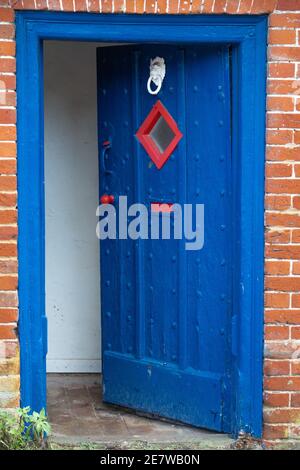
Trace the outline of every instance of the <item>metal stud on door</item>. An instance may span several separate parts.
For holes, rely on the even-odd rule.
[[[230,388],[231,261],[230,240],[231,215],[230,124],[230,77],[228,48],[218,47],[188,47],[154,45],[150,46],[121,46],[98,49],[99,138],[101,142],[109,140],[114,132],[107,168],[100,165],[100,193],[105,196],[127,196],[128,206],[136,202],[144,204],[157,218],[172,217],[173,204],[205,204],[205,244],[201,251],[186,251],[184,240],[137,239],[122,238],[101,240],[101,276],[104,400],[153,414],[220,431],[229,430]],[[155,96],[148,93],[146,85],[149,77],[149,62],[156,57],[163,57],[166,65],[166,73],[160,92]],[[118,213],[117,198],[113,204]],[[162,212],[161,207],[170,209]]]

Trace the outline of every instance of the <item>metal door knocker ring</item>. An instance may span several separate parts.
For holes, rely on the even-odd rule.
[[[151,59],[150,62],[150,75],[147,84],[147,88],[148,92],[152,95],[154,95],[158,94],[161,89],[163,81],[165,77],[166,72],[166,68],[164,59],[159,57],[154,58],[156,59]],[[156,89],[154,91],[151,87],[151,82],[152,82],[156,85]]]

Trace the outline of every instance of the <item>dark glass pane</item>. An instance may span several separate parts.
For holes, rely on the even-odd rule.
[[[172,141],[174,139],[175,135],[173,131],[170,128],[168,124],[162,116],[161,116],[156,123],[149,134],[149,135],[161,153],[165,153],[164,152]]]

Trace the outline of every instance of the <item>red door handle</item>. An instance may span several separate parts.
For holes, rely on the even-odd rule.
[[[101,196],[100,200],[101,204],[113,204],[115,200],[115,197],[113,195],[109,195],[105,194]]]

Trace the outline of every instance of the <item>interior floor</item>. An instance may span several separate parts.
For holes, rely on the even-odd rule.
[[[141,441],[150,445],[171,443],[175,445],[181,443],[199,444],[205,448],[222,448],[229,447],[232,441],[228,436],[194,428],[179,424],[172,423],[138,415],[133,411],[106,404],[102,402],[101,383],[101,376],[97,374],[48,374],[47,379],[48,413],[52,429],[52,435],[55,442],[72,444],[81,443],[103,443],[115,447],[126,448],[127,444],[137,443]]]

